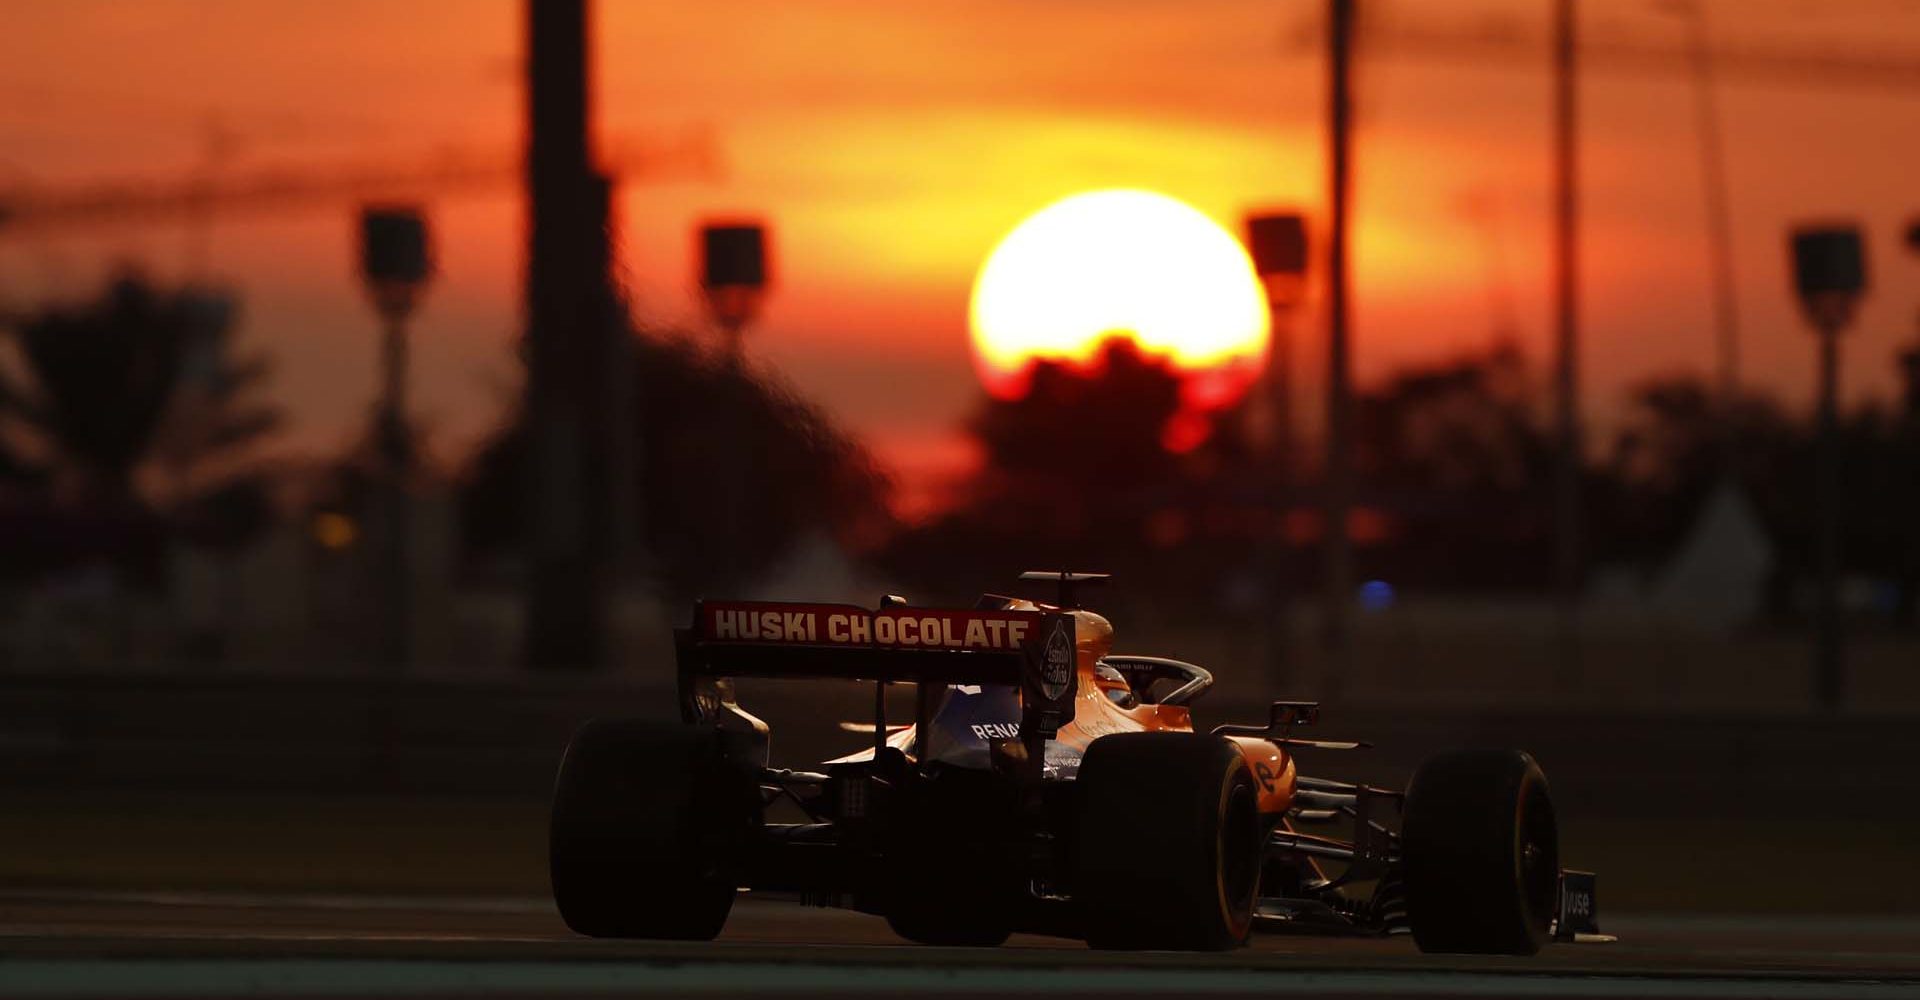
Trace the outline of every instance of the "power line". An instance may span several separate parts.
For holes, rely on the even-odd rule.
[[[294,165],[269,165],[216,178],[199,175],[156,179],[152,178],[55,187],[24,187],[0,194],[0,236],[87,227],[163,222],[190,218],[205,211],[279,211],[314,205],[350,204],[429,195],[437,198],[496,190],[510,190],[520,182],[523,167],[518,152],[451,151],[417,160],[396,162],[356,161],[315,168],[308,160]],[[607,156],[610,172],[625,178],[714,177],[719,171],[719,157],[710,133],[696,130],[666,141],[615,146]]]
[[[1920,52],[1765,46],[1712,48],[1708,55],[1721,82],[1788,82],[1807,87],[1880,90],[1904,93],[1920,91]],[[1360,31],[1361,45],[1366,54],[1440,59],[1486,67],[1535,69],[1554,43],[1550,36],[1513,19],[1494,19],[1463,25],[1401,22],[1373,18]],[[1582,36],[1579,48],[1583,72],[1620,72],[1629,74],[1682,76],[1695,72],[1696,54],[1689,43],[1669,44],[1624,35]],[[1317,46],[1317,31],[1305,25],[1289,33],[1291,46],[1304,53]]]

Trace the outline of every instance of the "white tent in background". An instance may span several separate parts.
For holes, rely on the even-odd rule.
[[[845,549],[822,531],[804,534],[769,572],[743,595],[746,599],[849,603],[865,607],[873,606],[882,594],[890,592],[887,586],[849,556]]]
[[[1729,629],[1755,620],[1761,610],[1767,578],[1774,564],[1774,549],[1753,506],[1739,486],[1724,481],[1709,495],[1686,538],[1649,588],[1648,597],[1652,609],[1664,616],[1710,629]]]

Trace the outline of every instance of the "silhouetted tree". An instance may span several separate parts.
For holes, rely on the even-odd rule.
[[[1224,463],[1208,447],[1182,452],[1167,447],[1176,421],[1202,421],[1198,439],[1215,443],[1209,424],[1224,417],[1186,410],[1182,401],[1183,376],[1162,359],[1143,355],[1129,338],[1107,340],[1092,366],[1039,361],[1032,364],[1025,393],[1017,398],[984,397],[968,427],[982,447],[984,466],[953,509],[895,539],[885,555],[890,570],[922,592],[962,600],[966,595],[948,589],[977,581],[999,581],[1029,567],[1111,571],[1127,582],[1102,600],[1111,608],[1137,607],[1171,595],[1211,595],[1224,566],[1246,558],[1246,545],[1230,549],[1196,540],[1190,526],[1233,518],[1227,508],[1237,501],[1264,502],[1264,497],[1232,495],[1247,467]]]
[[[1683,375],[1650,379],[1631,388],[1625,417],[1601,468],[1608,489],[1593,513],[1601,554],[1612,560],[1649,566],[1663,558],[1690,528],[1698,507],[1718,483],[1729,482],[1741,486],[1777,531],[1811,517],[1811,491],[1795,481],[1797,466],[1812,459],[1808,433],[1767,397],[1749,394],[1728,405],[1702,377]]]
[[[1489,350],[1402,371],[1356,397],[1355,464],[1363,532],[1356,537],[1359,571],[1401,586],[1513,589],[1537,585],[1549,571],[1550,480],[1554,450],[1543,416],[1539,386],[1518,348],[1500,343]]]
[[[720,593],[767,569],[807,533],[824,533],[855,549],[873,544],[887,528],[887,483],[864,448],[813,406],[764,373],[706,354],[689,342],[644,336],[635,339],[635,369],[638,479],[641,493],[637,517],[654,572],[674,598]],[[516,420],[482,448],[472,467],[463,496],[463,523],[470,552],[499,553],[518,545],[523,537],[525,444],[522,424]]]
[[[174,522],[184,535],[200,545],[220,549],[234,549],[255,538],[272,523],[275,516],[271,482],[258,473],[236,476],[183,502],[175,512]]]
[[[126,511],[142,506],[136,477],[146,463],[156,460],[191,492],[195,478],[222,459],[241,453],[277,425],[277,410],[248,400],[268,372],[264,360],[235,358],[230,350],[231,308],[227,299],[195,290],[165,291],[130,275],[114,282],[100,299],[74,308],[56,308],[24,321],[20,334],[25,371],[16,375],[0,372],[0,414],[39,440],[51,456],[52,470],[66,491],[86,505],[106,511]]]
[[[1399,373],[1379,389],[1362,393],[1357,403],[1357,472],[1362,483],[1379,490],[1413,490],[1450,493],[1524,493],[1539,488],[1551,471],[1553,443],[1540,417],[1538,393],[1520,351],[1508,343],[1484,353]]]
[[[1117,338],[1107,341],[1092,369],[1042,360],[1033,365],[1026,393],[1014,399],[987,398],[969,426],[986,456],[975,502],[1067,507],[1063,514],[1070,519],[1082,516],[1096,520],[1134,494],[1162,486],[1179,472],[1180,459],[1163,445],[1167,427],[1180,411],[1181,377],[1164,362],[1144,356],[1130,339]]]
[[[1729,481],[1746,491],[1776,549],[1774,614],[1793,616],[1793,586],[1812,572],[1816,439],[1809,419],[1793,417],[1774,400],[1750,393],[1729,406],[1719,402],[1711,388],[1698,377],[1680,376],[1647,381],[1633,389],[1628,415],[1606,466],[1607,502],[1596,511],[1598,531],[1611,557],[1652,569],[1691,530],[1703,501],[1717,484]],[[1920,414],[1893,415],[1869,406],[1843,417],[1839,437],[1842,498],[1843,564],[1847,572],[1870,575],[1894,584],[1897,618],[1911,623],[1920,577],[1920,453]]]

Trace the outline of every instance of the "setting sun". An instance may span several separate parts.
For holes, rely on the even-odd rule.
[[[1031,362],[1041,359],[1092,363],[1102,341],[1115,336],[1129,337],[1147,354],[1163,357],[1188,376],[1188,401],[1197,407],[1217,407],[1240,395],[1257,374],[1267,349],[1269,320],[1264,295],[1248,256],[1237,239],[1205,214],[1175,199],[1147,191],[1120,189],[1081,193],[1057,202],[1031,215],[999,242],[982,267],[973,288],[970,321],[975,364],[988,391],[1003,397],[1020,395]]]

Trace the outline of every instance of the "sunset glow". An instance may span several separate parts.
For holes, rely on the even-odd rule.
[[[1116,336],[1132,338],[1147,354],[1163,357],[1189,375],[1188,400],[1195,406],[1215,407],[1235,399],[1258,373],[1269,343],[1268,313],[1263,291],[1242,244],[1208,216],[1173,198],[1142,190],[1116,189],[1079,194],[1052,204],[1028,217],[996,246],[979,272],[972,293],[970,320],[975,365],[987,390],[1004,398],[1021,394],[1030,365],[1038,358],[1090,364],[1103,340]]]
[[[767,219],[775,232],[781,282],[750,334],[751,354],[863,439],[898,476],[906,505],[933,508],[973,454],[965,426],[984,381],[1002,396],[1019,390],[1029,356],[1087,356],[1084,329],[1026,344],[983,335],[975,296],[989,249],[1062,195],[1123,189],[1171,193],[1231,233],[1249,209],[1287,206],[1308,214],[1313,247],[1305,301],[1289,316],[1303,433],[1317,420],[1324,337],[1324,75],[1317,12],[1246,0],[1135,3],[1119,18],[1100,4],[962,0],[917,4],[729,0],[718,4],[595,3],[595,145],[618,178],[615,220],[621,282],[647,328],[706,329],[689,234],[701,219],[739,213]],[[166,187],[280,171],[325,175],[338,164],[431,167],[449,153],[511,161],[523,140],[523,0],[340,0],[311,4],[224,0],[15,0],[0,46],[1,191]],[[1539,365],[1553,356],[1545,62],[1410,59],[1383,51],[1365,60],[1365,135],[1355,162],[1351,360],[1360,385],[1509,336]],[[147,216],[32,231],[0,225],[0,308],[82,298],[129,262],[167,280],[216,280],[244,296],[242,336],[274,365],[285,424],[274,448],[323,455],[362,432],[379,362],[377,329],[352,266],[354,202],[258,200],[174,220]],[[1859,216],[1876,238],[1876,280],[1843,361],[1843,385],[1860,399],[1894,398],[1894,358],[1912,338],[1912,258],[1895,238],[1912,214],[1913,137],[1884,123],[1912,118],[1910,89],[1793,90],[1735,78],[1724,92],[1742,370],[1755,387],[1810,407],[1814,378],[1804,326],[1784,274],[1779,233],[1807,215]],[[1628,389],[1654,373],[1711,370],[1713,314],[1698,183],[1692,101],[1684,73],[1656,73],[1582,91],[1581,387],[1597,435],[1617,419]],[[406,193],[428,209],[440,252],[434,289],[413,323],[411,398],[435,429],[428,447],[453,464],[498,423],[520,376],[525,213],[513,170],[497,186]],[[1822,30],[1835,47],[1920,45],[1920,5],[1709,2],[1727,8],[1731,48]],[[1649,3],[1608,15],[1646,45],[1678,44],[1674,13]],[[683,146],[690,135],[711,143],[712,174],[648,167],[647,150]],[[1542,5],[1518,0],[1475,0],[1466,6],[1544,29]],[[1245,378],[1190,380],[1189,396],[1227,397]],[[1070,300],[1058,283],[1040,301]]]

